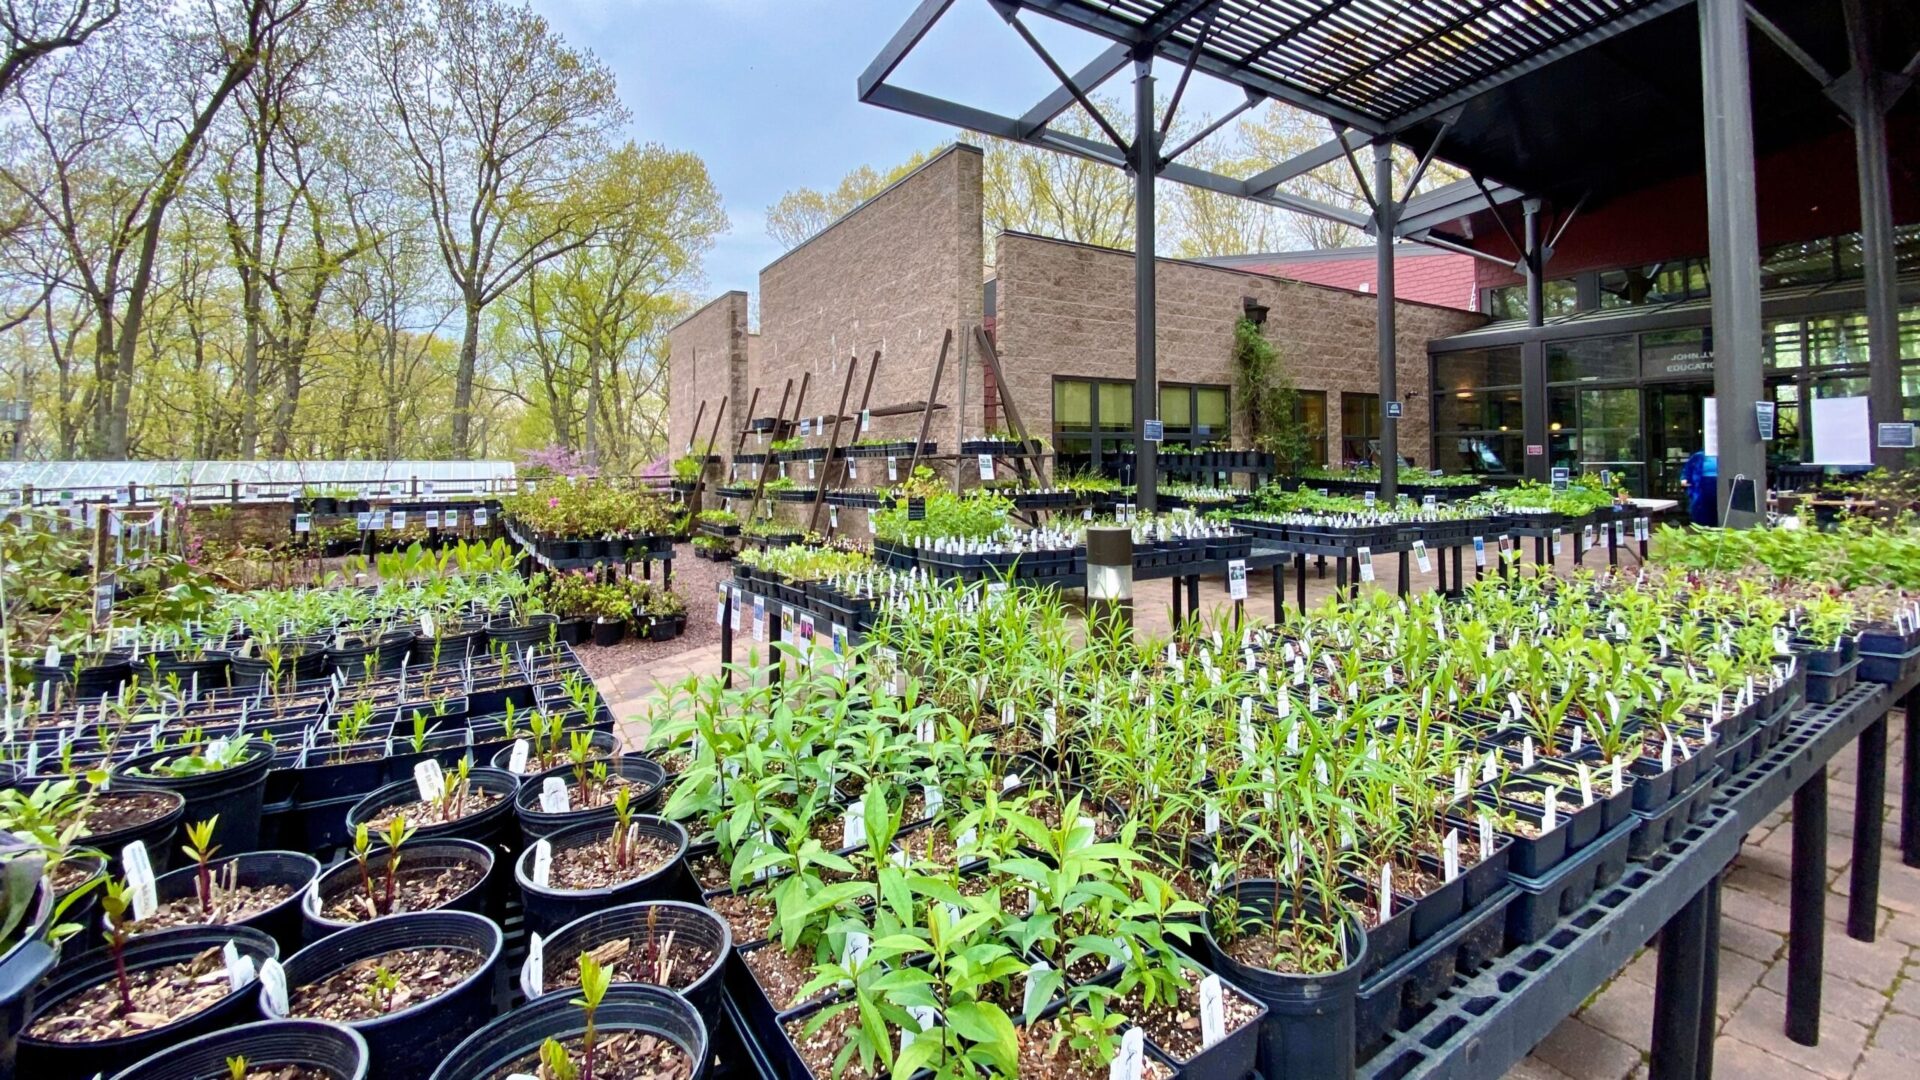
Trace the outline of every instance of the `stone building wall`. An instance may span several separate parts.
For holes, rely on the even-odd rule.
[[[678,457],[696,440],[703,445],[714,431],[715,414],[725,397],[727,403],[720,424],[715,452],[725,456],[732,451],[731,433],[737,432],[747,406],[752,339],[748,329],[748,294],[737,289],[720,295],[669,330],[669,408],[668,455]],[[700,431],[693,430],[698,416]]]

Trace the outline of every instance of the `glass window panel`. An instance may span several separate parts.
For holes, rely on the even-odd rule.
[[[1763,289],[1827,281],[1832,279],[1834,271],[1833,253],[1834,241],[1825,237],[1818,240],[1780,245],[1762,254],[1761,285]]]
[[[1867,357],[1864,313],[1851,315],[1810,318],[1806,325],[1805,347],[1808,363],[1813,366],[1831,366],[1866,362]]]
[[[1705,331],[1698,329],[1650,332],[1640,336],[1641,371],[1644,378],[1654,379],[1681,377],[1712,378],[1713,361],[1709,339]]]
[[[1479,349],[1436,354],[1434,358],[1434,383],[1437,391],[1446,392],[1481,389],[1498,386],[1519,385],[1522,380],[1520,348]]]
[[[1223,438],[1227,435],[1229,424],[1229,394],[1225,387],[1196,387],[1194,394],[1194,402],[1197,425],[1210,430],[1201,434],[1211,437]]]
[[[1803,363],[1803,339],[1801,323],[1794,320],[1775,322],[1769,325],[1765,333],[1763,342],[1768,366],[1783,369],[1799,369]]]
[[[1325,391],[1300,391],[1297,397],[1296,416],[1304,429],[1309,448],[1307,464],[1323,466],[1327,465],[1327,400]]]
[[[1642,462],[1638,389],[1629,388],[1581,391],[1578,402],[1579,442],[1582,463],[1588,467],[1603,466],[1616,469]]]
[[[1902,367],[1901,383],[1903,404],[1903,419],[1910,421],[1920,421],[1920,365],[1910,365]]]
[[[1574,313],[1578,307],[1578,292],[1576,280],[1568,278],[1552,280],[1545,282],[1542,289],[1542,307],[1544,316],[1568,315]]]
[[[1550,389],[1548,403],[1548,427],[1550,433],[1571,433],[1578,428],[1578,421],[1576,391],[1570,388]]]
[[[1547,366],[1549,383],[1608,381],[1633,378],[1638,370],[1634,339],[1630,334],[1551,343],[1547,347]]]
[[[1191,424],[1191,394],[1189,386],[1163,385],[1160,389],[1160,417],[1169,430],[1178,427],[1184,429]]]
[[[1120,431],[1130,431],[1133,425],[1133,384],[1124,382],[1099,382],[1097,386],[1098,425],[1103,432]]]
[[[1487,407],[1486,395],[1472,391],[1463,390],[1439,393],[1436,397],[1433,422],[1436,430],[1443,431],[1476,430],[1486,427]]]
[[[1341,396],[1342,426],[1342,452],[1346,462],[1368,462],[1374,459],[1373,445],[1380,432],[1380,395],[1343,392]]]
[[[1059,380],[1054,383],[1054,416],[1056,429],[1084,429],[1091,426],[1092,384],[1086,381],[1072,380]]]

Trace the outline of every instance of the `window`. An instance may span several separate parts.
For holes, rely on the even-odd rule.
[[[1524,283],[1487,289],[1486,298],[1487,313],[1496,319],[1523,319],[1527,317],[1527,289]],[[1574,278],[1547,280],[1542,287],[1543,317],[1573,314],[1578,308],[1578,287]]]
[[[1380,398],[1378,394],[1341,392],[1343,462],[1350,463],[1372,464],[1376,462],[1377,441],[1382,431]]]
[[[1635,351],[1635,340],[1630,334],[1550,343],[1546,347],[1547,378],[1549,383],[1590,382],[1631,379],[1638,373],[1639,363]]]
[[[1160,417],[1163,422],[1166,442],[1196,446],[1229,441],[1231,436],[1228,388],[1224,386],[1162,383],[1160,390]]]
[[[1056,468],[1067,472],[1101,468],[1108,457],[1132,450],[1133,409],[1132,405],[1133,383],[1129,381],[1060,378],[1054,381],[1054,444],[1057,457]]]
[[[1436,354],[1433,360],[1433,462],[1447,472],[1511,476],[1522,468],[1521,351],[1518,347],[1466,350]]]
[[[1709,294],[1708,262],[1704,259],[1673,259],[1655,263],[1601,272],[1598,279],[1601,308],[1612,308],[1704,298]]]
[[[1303,465],[1324,467],[1328,462],[1327,449],[1328,438],[1327,411],[1327,396],[1325,391],[1297,391],[1295,417],[1301,425],[1308,449]]]

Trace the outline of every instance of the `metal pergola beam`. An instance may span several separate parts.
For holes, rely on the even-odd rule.
[[[1042,130],[1072,106],[1078,97],[1088,95],[1129,64],[1129,51],[1123,46],[1115,45],[1106,49],[1084,66],[1072,79],[1073,87],[1063,85],[1052,92],[1018,118],[1019,127],[1029,136]]]
[[[1249,197],[1256,197],[1272,191],[1280,184],[1340,160],[1350,152],[1366,145],[1371,141],[1370,136],[1360,131],[1349,129],[1341,137],[1330,140],[1262,171],[1246,179],[1245,184]]]

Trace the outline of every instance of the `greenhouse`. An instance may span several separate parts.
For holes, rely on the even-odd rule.
[[[1920,230],[1919,19],[1877,0],[922,0],[906,5],[643,6],[626,36],[564,5],[478,0],[363,5],[239,0],[171,13],[75,0],[22,14],[0,75],[6,460],[0,470],[0,1080],[1323,1080],[1920,1076],[1920,393]],[[906,160],[779,193],[746,238],[721,209],[778,170],[813,179],[867,139]],[[613,73],[632,66],[650,111],[628,112]]]

